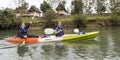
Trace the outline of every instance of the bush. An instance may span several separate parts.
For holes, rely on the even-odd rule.
[[[120,16],[117,14],[111,14],[111,16],[109,20],[109,22],[110,22],[112,26],[116,26],[120,25]]]
[[[75,14],[73,17],[73,21],[74,25],[78,28],[83,27],[87,26],[85,25],[87,21],[85,18],[85,16],[79,14]]]
[[[15,28],[16,26],[20,25],[21,21],[20,22],[20,18],[16,18],[15,12],[12,10],[3,10],[1,11],[0,12],[0,28],[3,29]]]
[[[47,20],[52,20],[56,18],[56,13],[51,9],[50,9],[46,11],[45,14],[44,19]]]
[[[44,28],[54,28],[55,24],[55,22],[50,20],[49,20],[45,22],[45,24]]]

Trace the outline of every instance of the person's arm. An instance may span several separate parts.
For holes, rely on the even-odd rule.
[[[55,28],[55,34],[57,34],[62,31],[58,26]]]
[[[32,25],[32,22],[31,22],[24,28],[28,29],[30,26],[31,23]]]

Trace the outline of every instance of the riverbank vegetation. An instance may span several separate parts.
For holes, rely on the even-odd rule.
[[[20,18],[16,18],[15,13],[13,10],[9,10],[5,9],[7,10],[1,10],[0,13],[0,29],[7,29],[14,28],[19,26],[21,22]]]
[[[56,25],[57,21],[61,21],[64,27],[67,28],[73,28],[88,27],[103,27],[116,26],[120,26],[120,16],[117,14],[96,14],[90,15],[92,14],[88,15],[74,14],[76,15],[64,16],[55,16],[57,17],[52,20],[47,20],[43,18],[34,17],[36,18],[33,20],[32,20],[28,18],[23,18],[23,20],[21,21],[28,23],[30,22],[28,21],[32,21],[33,23],[33,25],[31,26],[36,27],[43,27],[41,28],[54,27]]]
[[[0,29],[8,29],[12,28],[17,27],[23,22],[25,23],[29,23],[31,21],[33,22],[32,27],[39,27],[43,28],[54,27],[56,25],[57,21],[61,21],[65,29],[66,28],[72,28],[89,27],[103,27],[116,26],[120,26],[120,10],[119,6],[120,8],[120,3],[116,3],[112,9],[111,7],[111,13],[102,13],[106,11],[106,10],[105,6],[101,6],[101,4],[99,4],[100,8],[98,8],[98,10],[97,14],[94,14],[90,13],[90,10],[88,14],[83,13],[82,9],[83,5],[82,0],[75,0],[72,4],[74,7],[74,9],[72,10],[70,15],[67,15],[68,11],[66,10],[64,6],[65,6],[65,1],[61,2],[56,9],[56,12],[54,11],[48,3],[44,1],[43,5],[42,3],[40,7],[42,11],[42,12],[34,6],[31,6],[35,8],[31,8],[28,10],[27,11],[28,7],[28,3],[25,2],[25,0],[21,0],[21,2],[18,2],[22,4],[19,6],[14,10],[10,9],[0,10]],[[43,13],[41,17],[40,14],[40,13]],[[32,19],[33,18],[35,19]]]

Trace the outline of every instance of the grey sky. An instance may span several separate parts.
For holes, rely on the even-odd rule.
[[[71,2],[72,2],[72,0],[54,0],[54,2],[50,2],[51,0],[48,0],[53,10],[55,10],[56,9],[60,1],[66,1],[65,7],[69,14],[71,11],[72,7],[71,7]],[[16,8],[16,4],[15,1],[18,1],[18,0],[0,0],[0,9],[5,9],[6,7],[14,9]],[[26,2],[29,3],[29,8],[28,9],[31,7],[31,5],[35,5],[38,8],[40,9],[40,4],[43,3],[44,0],[25,0]],[[45,1],[47,1],[45,0]],[[53,0],[52,1],[53,1]]]
[[[15,3],[14,0],[0,0],[0,9],[5,9],[7,7],[14,9],[15,9],[16,5],[15,7]],[[24,0],[29,3],[30,7],[31,5],[35,5],[38,9],[40,7],[40,3],[44,2],[42,1],[44,0]]]

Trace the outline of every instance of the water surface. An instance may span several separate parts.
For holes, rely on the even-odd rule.
[[[120,28],[118,27],[114,27],[109,28],[102,28],[98,29],[92,28],[91,29],[85,28],[79,30],[87,32],[90,31],[94,31],[99,30],[100,32],[100,34],[94,39],[85,40],[81,41],[72,42],[68,43],[64,42],[55,42],[45,43],[41,43],[27,44],[23,46],[17,46],[18,44],[6,42],[4,39],[5,38],[13,36],[17,35],[15,34],[16,30],[4,30],[0,31],[0,60],[41,60],[39,59],[44,60],[119,60],[120,58],[120,36],[119,38],[120,34]],[[29,33],[32,34],[40,35],[43,34],[43,30],[37,29],[33,30],[30,30]],[[64,31],[66,32],[64,33],[72,33],[70,29],[70,32],[69,29]]]

